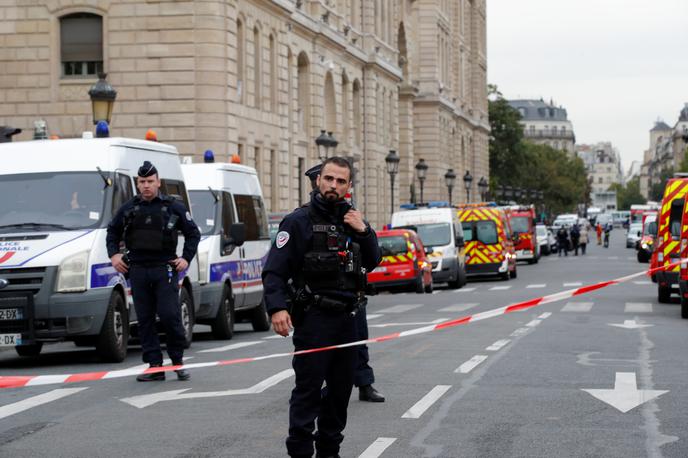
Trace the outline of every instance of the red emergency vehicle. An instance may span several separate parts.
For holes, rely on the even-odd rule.
[[[377,290],[398,287],[406,287],[420,294],[424,292],[431,293],[433,289],[432,274],[432,265],[426,254],[424,246],[415,231],[407,229],[393,229],[391,230],[377,231],[378,243],[383,257],[381,263],[371,272],[367,276],[369,286]]]
[[[649,261],[655,246],[655,241],[657,234],[657,211],[647,211],[643,213],[641,238],[636,248],[637,250],[637,256],[638,262],[645,263]]]
[[[514,237],[514,247],[517,261],[525,260],[530,264],[538,263],[540,255],[535,226],[535,218],[536,218],[534,206],[529,206],[512,206],[510,214],[510,222],[512,233]]]

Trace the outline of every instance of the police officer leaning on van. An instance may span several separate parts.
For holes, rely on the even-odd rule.
[[[148,160],[138,170],[137,187],[140,194],[122,205],[108,226],[106,239],[108,255],[114,268],[121,273],[129,275],[143,353],[141,358],[152,367],[162,367],[163,359],[156,328],[156,313],[160,319],[167,337],[167,351],[174,366],[183,365],[183,352],[186,341],[178,297],[178,273],[185,270],[195,255],[200,238],[200,232],[183,204],[159,192],[160,182],[157,170]],[[165,372],[151,372],[137,376],[138,381],[161,381],[165,379]],[[185,237],[182,257],[177,257],[176,250],[179,229]],[[188,380],[190,375],[187,369],[176,370],[178,380]],[[120,253],[120,243],[124,239],[127,257]]]
[[[299,208],[284,218],[262,273],[266,306],[276,333],[285,336],[294,328],[293,343],[297,351],[357,341],[356,313],[365,303],[365,288],[366,272],[375,268],[381,258],[375,233],[361,216],[344,198],[352,183],[352,170],[348,161],[340,156],[325,160],[317,181],[318,189],[312,192],[310,205]],[[356,347],[338,349],[295,356],[292,363],[295,373],[295,387],[290,398],[289,433],[286,443],[288,454],[293,457],[312,457],[314,440],[318,457],[337,457],[346,422],[348,404],[354,381],[354,374],[358,359]],[[327,392],[321,392],[324,381],[327,385]],[[313,435],[317,418],[318,431]]]

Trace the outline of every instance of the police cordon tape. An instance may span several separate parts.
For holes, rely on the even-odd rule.
[[[519,311],[589,293],[610,286],[622,283],[644,275],[649,276],[658,271],[669,269],[688,261],[688,259],[682,259],[677,262],[618,278],[524,301],[440,323],[378,337],[348,343],[292,352],[278,353],[263,356],[214,361],[210,362],[186,364],[182,366],[168,366],[152,368],[134,368],[120,370],[66,374],[22,376],[0,376],[0,388],[14,388],[45,385],[73,383],[127,377],[146,373],[167,372],[183,368],[188,369],[233,365],[270,359],[307,354],[387,341],[435,331],[479,321],[514,312]]]

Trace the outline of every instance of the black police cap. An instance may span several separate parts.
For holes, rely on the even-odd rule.
[[[320,173],[322,168],[322,163],[321,163],[312,167],[305,172],[305,176],[306,176],[311,180],[315,180]]]
[[[158,174],[156,167],[149,161],[144,161],[143,165],[138,169],[138,176],[141,177],[147,177]]]

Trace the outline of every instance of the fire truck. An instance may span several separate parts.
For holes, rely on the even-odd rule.
[[[528,206],[510,206],[510,220],[511,228],[514,238],[514,246],[517,261],[526,260],[530,265],[539,262],[540,253],[535,230],[535,221],[536,217],[534,205]]]

